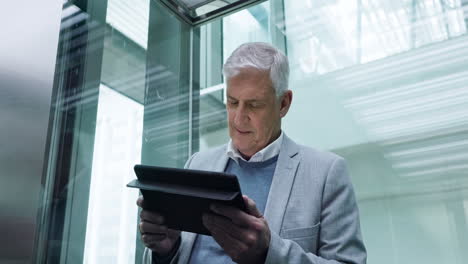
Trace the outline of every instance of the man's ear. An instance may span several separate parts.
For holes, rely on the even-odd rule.
[[[282,96],[281,98],[280,107],[280,115],[282,119],[288,112],[292,101],[292,92],[291,90],[287,90]]]

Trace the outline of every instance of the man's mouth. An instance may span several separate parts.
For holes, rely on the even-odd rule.
[[[236,131],[241,134],[246,134],[251,132],[247,131],[240,130],[236,128]]]

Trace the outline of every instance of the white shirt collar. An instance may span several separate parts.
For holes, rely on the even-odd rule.
[[[247,162],[262,162],[274,157],[279,154],[281,146],[283,139],[283,133],[281,130],[281,133],[279,137],[274,141],[261,150],[254,154]],[[238,159],[243,159],[241,160],[246,161],[241,155],[237,149],[233,146],[232,141],[231,139],[227,145],[227,153],[228,157],[232,159],[236,162],[238,162]]]

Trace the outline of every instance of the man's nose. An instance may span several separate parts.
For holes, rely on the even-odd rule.
[[[235,115],[234,121],[236,125],[240,125],[244,123],[249,120],[249,118],[247,110],[245,106],[241,105],[239,105],[236,110]]]

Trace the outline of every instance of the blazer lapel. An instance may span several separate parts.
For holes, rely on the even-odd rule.
[[[299,162],[298,152],[300,147],[285,135],[284,136],[282,144],[271,186],[268,197],[265,212],[265,217],[267,220],[271,231],[279,234],[282,224],[285,211],[296,173]],[[201,169],[212,171],[223,172],[229,159],[225,151],[225,148],[221,148],[212,159],[213,163],[207,165]],[[190,233],[186,233],[185,236],[184,250],[182,251],[179,259],[179,263],[188,263],[192,249],[198,234]]]
[[[291,192],[292,187],[298,166],[299,162],[299,155],[297,155],[299,151],[299,146],[295,143],[284,134],[284,137],[279,155],[277,164],[270,189],[265,210],[265,217],[268,222],[269,227],[271,231],[279,234],[282,224],[285,211]]]
[[[223,147],[216,157],[213,157],[213,163],[209,165],[208,164],[209,168],[207,170],[211,171],[220,172],[224,172],[225,168],[226,168],[227,164],[229,158],[226,152],[226,148]]]

